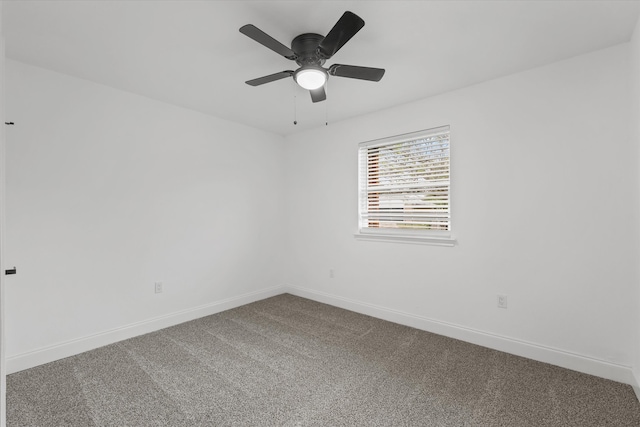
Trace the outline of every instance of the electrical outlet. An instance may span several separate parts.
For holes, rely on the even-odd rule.
[[[498,294],[497,297],[497,305],[499,308],[503,308],[506,309],[507,307],[507,295],[505,294]]]
[[[335,269],[329,269],[329,278],[333,278],[335,277],[334,270]]]
[[[161,282],[155,282],[155,293],[162,293],[163,291],[163,283]]]

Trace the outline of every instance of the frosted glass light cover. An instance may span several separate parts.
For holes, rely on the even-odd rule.
[[[326,80],[326,73],[318,69],[312,68],[308,68],[306,69],[302,69],[297,72],[295,76],[296,82],[303,88],[309,90],[313,90],[317,89],[321,87],[325,84]]]

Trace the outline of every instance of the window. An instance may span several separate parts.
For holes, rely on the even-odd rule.
[[[452,245],[453,241],[450,236],[450,150],[449,126],[436,128],[359,144],[360,173],[359,178],[359,237],[384,237],[388,240],[414,241],[422,240],[434,243]]]

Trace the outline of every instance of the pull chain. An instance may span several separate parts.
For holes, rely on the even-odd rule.
[[[325,126],[328,126],[328,103],[325,99]]]
[[[325,104],[325,126],[328,126],[328,101],[326,98],[324,102]],[[325,84],[325,93],[329,92],[328,91],[328,80]],[[328,99],[328,94],[327,97]]]
[[[297,100],[295,82],[293,86],[292,85],[293,91],[293,96],[294,104],[293,102],[294,112],[294,119],[293,124],[296,125],[297,125]]]

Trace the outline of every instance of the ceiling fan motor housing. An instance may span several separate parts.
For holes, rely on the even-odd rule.
[[[291,44],[291,48],[295,53],[297,57],[295,60],[299,66],[306,66],[310,65],[321,66],[325,63],[325,59],[320,57],[318,53],[318,47],[324,38],[324,36],[313,33],[304,33],[294,38]]]

